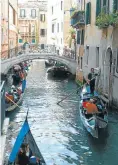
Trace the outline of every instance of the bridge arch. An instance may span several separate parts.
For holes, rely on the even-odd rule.
[[[5,60],[4,59],[1,63],[1,73],[6,74],[7,74],[7,73],[11,67],[12,67],[16,64],[24,61],[38,59],[52,59],[56,61],[60,62],[67,66],[67,67],[72,74],[74,75],[76,74],[76,70],[77,64],[75,60],[73,59],[68,58],[63,56],[58,56],[60,55],[49,53],[51,54],[47,53],[49,54],[43,53],[45,54],[41,53],[43,54],[37,53],[28,53],[30,54],[26,54],[20,55],[16,57],[15,57]]]

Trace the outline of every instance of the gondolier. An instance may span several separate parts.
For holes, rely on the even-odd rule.
[[[94,72],[94,68],[91,68],[91,72],[88,74],[88,78],[87,82],[88,82],[90,86],[90,90],[91,94],[95,95],[94,94],[95,86],[95,79],[98,74],[95,74]]]

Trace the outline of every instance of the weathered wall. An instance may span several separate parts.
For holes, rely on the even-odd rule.
[[[118,38],[118,28],[114,28],[111,26],[107,27],[109,28],[99,29],[96,25],[95,27],[96,15],[96,2],[95,0],[91,0],[91,24],[85,26],[85,38],[84,49],[83,66],[83,70],[82,68],[85,77],[86,77],[92,67],[98,67],[97,61],[99,58],[99,67],[101,70],[101,74],[99,86],[102,89],[103,93],[109,94],[108,95],[109,99],[113,101],[115,103],[117,102],[118,104],[118,90],[117,92],[118,86],[118,73],[116,72],[117,62],[117,58]],[[113,10],[113,0],[111,0],[110,3],[110,7],[111,13]],[[111,54],[112,59],[111,70],[111,74],[110,71],[110,52]],[[99,57],[97,57],[97,47],[99,47]],[[87,53],[87,45],[89,48],[89,53]],[[86,3],[90,1],[86,0]],[[87,57],[87,54],[89,54],[88,57]],[[87,64],[87,59],[88,58],[88,62]]]

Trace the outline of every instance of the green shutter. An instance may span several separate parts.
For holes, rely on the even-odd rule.
[[[77,44],[80,44],[80,31],[77,31]]]
[[[113,5],[114,12],[116,12],[118,9],[118,0],[114,0]]]
[[[85,31],[83,29],[81,32],[81,45],[84,45],[84,35]]]
[[[87,2],[86,7],[86,24],[88,24],[88,20],[89,12],[88,14],[89,10],[89,6]]]
[[[35,39],[32,39],[32,43],[35,43]]]
[[[91,22],[91,3],[89,3],[91,2],[87,3],[86,8],[86,24],[90,24]]]
[[[101,12],[101,0],[97,0],[96,3],[96,17],[98,17],[98,16]]]
[[[89,1],[89,15],[88,24],[91,24],[91,3]]]
[[[19,43],[22,43],[24,41],[21,39],[19,39]]]

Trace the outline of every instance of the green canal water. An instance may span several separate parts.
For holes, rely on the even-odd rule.
[[[77,86],[73,80],[59,80],[48,77],[45,66],[44,61],[37,61],[33,61],[32,66],[27,78],[27,87],[24,99],[20,109],[21,110],[17,109],[13,112],[8,114],[10,118],[10,126],[8,132],[5,160],[7,161],[10,152],[13,145],[18,132],[22,125],[25,118],[27,109],[29,108],[29,114],[28,119],[33,135],[40,150],[47,164],[48,165],[118,165],[118,113],[114,111],[109,112],[109,120],[110,120],[108,128],[105,132],[102,132],[98,139],[95,139],[90,136],[82,125],[79,114],[79,98],[76,93]],[[75,90],[75,93],[73,94],[61,103],[59,107],[56,103],[61,99],[72,92],[72,94]]]

